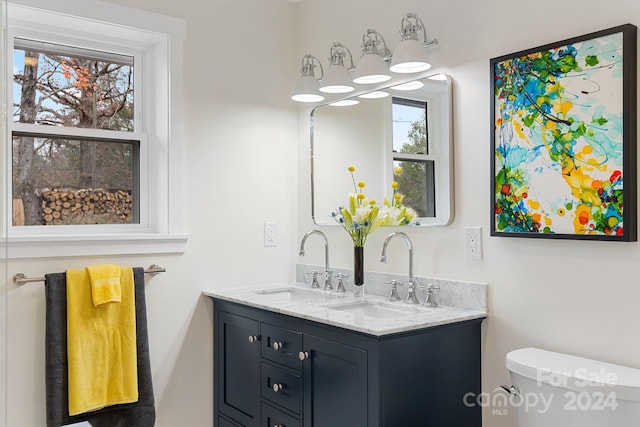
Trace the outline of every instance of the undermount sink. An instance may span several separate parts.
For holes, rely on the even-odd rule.
[[[328,309],[346,312],[359,316],[389,319],[413,315],[428,310],[424,307],[419,307],[411,305],[402,305],[402,303],[390,303],[375,301],[364,300],[345,303],[327,304],[322,306]]]
[[[350,292],[344,293],[309,288],[307,284],[291,283],[274,284],[264,288],[254,289],[253,293],[259,296],[260,300],[266,303],[281,304],[297,304],[312,305],[329,311],[340,316],[340,313],[358,318],[383,320],[406,318],[433,313],[433,308],[401,302],[391,302],[376,296],[355,299]]]
[[[294,286],[284,286],[282,287],[268,288],[256,290],[255,293],[261,295],[267,296],[272,295],[277,295],[277,298],[281,300],[294,301],[319,300],[325,300],[331,297],[336,297],[336,295],[319,290],[306,289]]]

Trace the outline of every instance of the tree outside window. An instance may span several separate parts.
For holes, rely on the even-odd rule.
[[[392,103],[393,131],[392,153],[393,163],[393,169],[401,166],[403,173],[396,177],[399,186],[398,190],[405,196],[404,204],[413,208],[417,213],[419,217],[435,217],[436,213],[435,198],[435,160],[430,156],[429,137],[427,118],[427,102],[393,97]]]
[[[121,134],[134,132],[134,73],[133,58],[129,56],[15,38],[13,73],[14,89],[13,122],[37,125],[36,131],[13,131],[12,180],[14,207],[13,225],[120,224],[137,223],[136,176],[139,141],[123,138]],[[119,134],[117,138],[97,137],[90,132],[74,131],[65,136],[48,132],[48,127],[109,130]]]

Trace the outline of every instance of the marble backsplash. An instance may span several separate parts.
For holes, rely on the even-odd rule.
[[[421,285],[432,284],[440,288],[434,293],[437,305],[464,308],[474,310],[488,311],[487,300],[488,284],[484,283],[469,282],[416,276],[417,288],[417,298],[422,303],[426,298],[426,291],[420,290]],[[390,293],[390,288],[385,283],[395,279],[403,284],[398,287],[398,292],[401,298],[405,298],[407,294],[406,284],[408,276],[406,275],[369,271],[365,271],[365,295],[370,294],[387,297]],[[310,272],[314,270],[320,272],[317,279],[321,287],[324,283],[324,267],[316,265],[302,264],[296,264],[296,282],[311,284],[312,278]],[[333,275],[340,273],[349,276],[344,279],[344,285],[348,292],[353,292],[353,271],[349,269],[333,268]],[[334,290],[337,284],[337,280],[334,276],[333,282]]]

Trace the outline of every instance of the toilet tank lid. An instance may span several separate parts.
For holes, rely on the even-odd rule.
[[[640,369],[632,368],[601,361],[535,348],[524,348],[509,352],[506,357],[506,366],[511,371],[540,383],[578,390],[587,390],[594,387],[606,386],[606,390],[620,393],[619,398],[640,401]]]

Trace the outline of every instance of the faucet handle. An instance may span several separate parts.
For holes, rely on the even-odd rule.
[[[406,297],[405,302],[409,304],[420,304],[420,303],[417,298],[416,291],[416,290],[418,283],[414,278],[410,277],[408,281],[408,293]]]
[[[390,302],[391,301],[397,301],[401,300],[401,299],[397,291],[397,286],[401,286],[404,284],[401,282],[396,281],[398,280],[392,279],[394,280],[384,282],[386,283],[384,284],[391,287],[391,292],[388,298]]]
[[[439,287],[432,284],[428,284],[420,287],[421,290],[425,290],[427,293],[427,297],[424,303],[425,306],[432,307],[438,307],[437,303],[435,299],[434,292],[440,289]]]
[[[333,290],[332,279],[333,275],[333,271],[329,270],[326,270],[324,274],[325,276],[325,280],[323,288],[323,290]]]
[[[337,286],[336,288],[336,292],[343,293],[347,292],[346,291],[344,284],[344,278],[349,277],[347,274],[339,273],[338,272],[335,276],[338,280]]]
[[[319,273],[317,270],[313,270],[309,272],[306,273],[312,275],[312,279],[311,288],[320,288],[320,286],[318,282],[318,278],[317,277]]]

